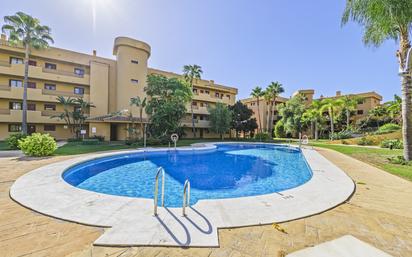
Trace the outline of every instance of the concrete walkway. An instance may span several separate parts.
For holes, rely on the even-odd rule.
[[[107,247],[93,246],[92,243],[103,233],[104,229],[76,224],[55,219],[39,214],[23,207],[9,198],[9,190],[15,179],[32,170],[48,164],[73,158],[73,156],[57,156],[45,159],[36,159],[24,160],[16,158],[5,158],[0,161],[0,257],[29,256],[68,256],[72,257],[109,256],[158,257],[162,256],[205,257],[243,256],[248,257],[278,257],[281,251],[287,254],[332,240],[349,234],[395,257],[412,257],[412,183],[337,152],[321,148],[319,152],[346,172],[358,183],[356,191],[349,202],[318,215],[280,224],[284,232],[280,231],[271,225],[266,225],[232,229],[219,229],[219,248],[196,248],[156,247]]]

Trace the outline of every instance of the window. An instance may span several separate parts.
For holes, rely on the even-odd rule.
[[[198,94],[198,90],[196,88],[192,88],[194,89],[192,90],[194,94]]]
[[[49,90],[56,90],[56,85],[55,84],[51,84],[45,83],[44,85],[44,89]]]
[[[55,125],[45,124],[44,127],[44,131],[55,131],[56,130],[56,126]]]
[[[364,113],[364,111],[362,110],[357,110],[357,114],[359,115],[363,115]]]
[[[200,93],[203,94],[204,92],[204,90],[200,90]]]
[[[31,111],[35,111],[36,109],[36,104],[32,103],[28,103],[27,105],[27,109]]]
[[[136,79],[131,79],[131,82],[134,84],[138,84],[138,80]]]
[[[217,97],[218,99],[220,95],[217,91],[215,94],[216,99]]]
[[[83,95],[84,93],[84,88],[80,87],[75,87],[74,90],[74,94]]]
[[[81,111],[81,107],[79,106],[74,106],[74,112],[80,112]]]
[[[204,103],[202,103],[204,102],[200,103],[200,107],[204,107]]]
[[[15,80],[11,79],[10,81],[9,79],[9,86],[12,87],[21,87],[23,86],[23,82],[20,80]]]
[[[12,110],[22,110],[22,103],[20,102],[9,102],[9,109]]]
[[[205,90],[205,94],[210,94],[209,90]]]
[[[22,58],[12,57],[10,57],[10,64],[23,64],[24,62]]]
[[[230,95],[226,95],[227,98],[230,99]]]
[[[29,65],[32,66],[37,66],[37,62],[33,60],[29,60]]]
[[[83,76],[85,72],[84,69],[80,68],[74,68],[74,73],[79,76]]]
[[[56,105],[54,104],[44,104],[44,110],[51,111],[55,111],[56,109]]]
[[[27,87],[30,88],[36,88],[36,83],[34,82],[28,82]]]
[[[357,102],[358,104],[362,104],[366,101],[363,99],[358,99]]]
[[[22,129],[20,124],[9,124],[8,129],[9,132],[21,132]]]
[[[45,63],[45,68],[47,69],[51,69],[56,70],[57,66],[56,64],[49,63]]]
[[[192,102],[192,104],[193,106],[197,106],[197,102]]]
[[[131,63],[136,64],[140,63],[137,61],[139,60],[131,60]]]

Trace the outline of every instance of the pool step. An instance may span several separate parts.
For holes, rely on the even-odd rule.
[[[137,216],[125,222],[120,223],[110,228],[106,229],[105,233],[94,242],[94,245],[105,246],[174,246],[215,247],[219,246],[217,230],[200,212],[192,208],[186,208],[187,216],[183,217],[181,208],[158,208],[158,216],[153,216],[149,219],[141,219]]]

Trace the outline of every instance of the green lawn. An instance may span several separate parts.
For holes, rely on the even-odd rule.
[[[10,150],[6,142],[4,141],[0,141],[0,151],[3,150]]]
[[[54,154],[57,155],[72,155],[88,153],[96,152],[101,151],[108,151],[115,150],[128,149],[133,147],[126,145],[125,144],[116,142],[116,143],[105,143],[93,145],[85,145],[80,142],[70,142],[60,147],[56,150]]]
[[[402,150],[391,150],[383,148],[373,148],[350,146],[340,145],[336,145],[323,143],[319,143],[315,142],[310,145],[331,149],[350,156],[354,158],[379,168],[388,172],[406,179],[412,181],[412,166],[393,164],[388,162],[387,158],[402,155]]]

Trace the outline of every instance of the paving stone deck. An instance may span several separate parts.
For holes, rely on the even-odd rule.
[[[219,234],[220,248],[214,248],[139,247],[107,247],[93,246],[92,243],[103,233],[104,229],[76,224],[55,219],[36,213],[21,206],[9,198],[9,190],[15,179],[29,171],[44,165],[74,157],[55,157],[42,159],[24,158],[5,158],[0,160],[0,256],[212,256],[278,256],[279,252],[291,253],[298,250],[350,234],[396,257],[405,257],[412,256],[412,183],[382,171],[376,168],[331,150],[321,149],[320,153],[326,157],[350,175],[354,180],[358,182],[356,192],[349,202],[321,214],[306,218],[280,224],[286,233],[281,232],[270,225],[248,227],[233,229],[220,229]]]

